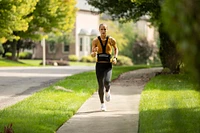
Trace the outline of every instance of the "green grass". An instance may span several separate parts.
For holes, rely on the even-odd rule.
[[[198,133],[200,130],[200,94],[197,90],[198,86],[192,80],[188,75],[161,75],[154,78],[146,84],[144,91],[142,92],[139,110],[140,111],[139,118],[140,118],[139,123],[139,132],[142,133]]]
[[[43,61],[41,60],[20,60],[18,61],[28,65],[29,66],[42,66],[39,64]]]
[[[78,109],[97,89],[97,83],[94,70],[90,72],[86,72],[79,74],[74,75],[66,78],[34,94],[28,98],[10,107],[3,109],[5,110],[0,110],[0,131],[3,130],[3,126],[7,125],[11,123],[13,124],[13,128],[16,133],[52,133],[56,131],[59,127],[71,117],[73,116]],[[131,67],[113,67],[113,75],[112,79],[117,78],[120,74],[128,71],[143,68],[147,66],[133,66]],[[72,90],[72,92],[68,92],[63,90],[59,90],[55,89],[55,86],[59,86],[68,89]]]
[[[5,59],[1,59],[0,57],[0,67],[7,67],[20,66],[29,66],[29,65],[22,62],[18,62],[10,60]]]
[[[21,62],[28,65],[33,66],[40,66],[42,65],[38,65],[43,61],[41,60],[18,60]],[[80,62],[71,62],[70,60],[69,65],[72,66],[95,66],[95,63]]]
[[[1,58],[0,59],[0,67],[13,67],[17,66],[15,67],[21,66],[25,67],[26,66],[43,66],[39,64],[43,61],[41,60],[27,60],[29,59],[25,60],[21,60],[21,58],[18,62],[14,61]],[[95,63],[78,62],[69,62],[69,65],[72,66],[95,66]]]

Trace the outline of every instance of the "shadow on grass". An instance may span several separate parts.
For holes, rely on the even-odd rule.
[[[200,109],[199,107],[197,108],[185,108],[179,109],[171,108],[164,110],[155,110],[141,111],[139,115],[140,120],[139,123],[139,133],[196,133],[200,132]]]

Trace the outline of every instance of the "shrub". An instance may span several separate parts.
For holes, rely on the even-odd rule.
[[[96,62],[96,58],[94,58],[89,55],[87,56],[83,56],[80,61],[83,62]]]
[[[75,55],[70,55],[68,56],[69,60],[70,61],[74,61],[74,62],[78,61],[78,57]]]
[[[115,65],[120,66],[132,66],[133,64],[132,60],[130,60],[132,59],[126,56],[119,55],[117,58],[117,64]]]
[[[12,53],[11,52],[7,52],[5,55],[6,58],[11,59],[12,55]]]
[[[31,59],[32,57],[32,53],[28,52],[23,52],[19,53],[19,58],[22,59]]]
[[[22,52],[20,53],[19,54],[19,59],[31,59],[32,57],[32,53],[28,52]],[[12,53],[11,52],[7,52],[5,56],[6,58],[11,59],[12,55]]]
[[[153,45],[148,42],[146,38],[143,38],[139,39],[134,43],[132,53],[133,51],[133,55],[134,63],[137,64],[147,64],[147,62],[150,56],[152,55],[153,51]]]

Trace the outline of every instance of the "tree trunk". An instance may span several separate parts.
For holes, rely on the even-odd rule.
[[[196,70],[197,71],[194,71],[197,77],[197,83],[199,83],[199,89],[200,87],[200,60],[199,59],[200,55],[200,51],[199,53],[200,49],[200,46],[199,45],[200,41],[198,41],[196,45],[196,48],[198,52],[196,52],[196,54],[194,58],[194,66]],[[199,42],[199,43],[198,44],[198,42]]]
[[[12,58],[11,59],[15,61],[17,60],[16,55],[17,46],[17,42],[18,41],[14,40],[13,41],[11,44],[12,54]]]
[[[160,54],[159,52],[160,56],[161,62],[164,68],[169,68],[172,74],[173,73],[179,73],[180,71],[180,67],[182,63],[180,57],[181,57],[176,48],[176,46],[175,42],[172,41],[169,36],[163,29],[162,24],[161,24],[159,28],[160,44]]]
[[[16,51],[17,55],[16,59],[18,60],[19,59],[19,55],[21,46],[23,43],[24,42],[20,39],[19,39],[16,44]]]

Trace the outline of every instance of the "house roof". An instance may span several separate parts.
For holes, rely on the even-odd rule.
[[[79,35],[88,35],[89,33],[87,29],[81,29],[79,33]]]
[[[77,0],[77,2],[76,6],[79,10],[83,10],[88,11],[98,12],[98,10],[94,7],[88,4],[87,0]]]

